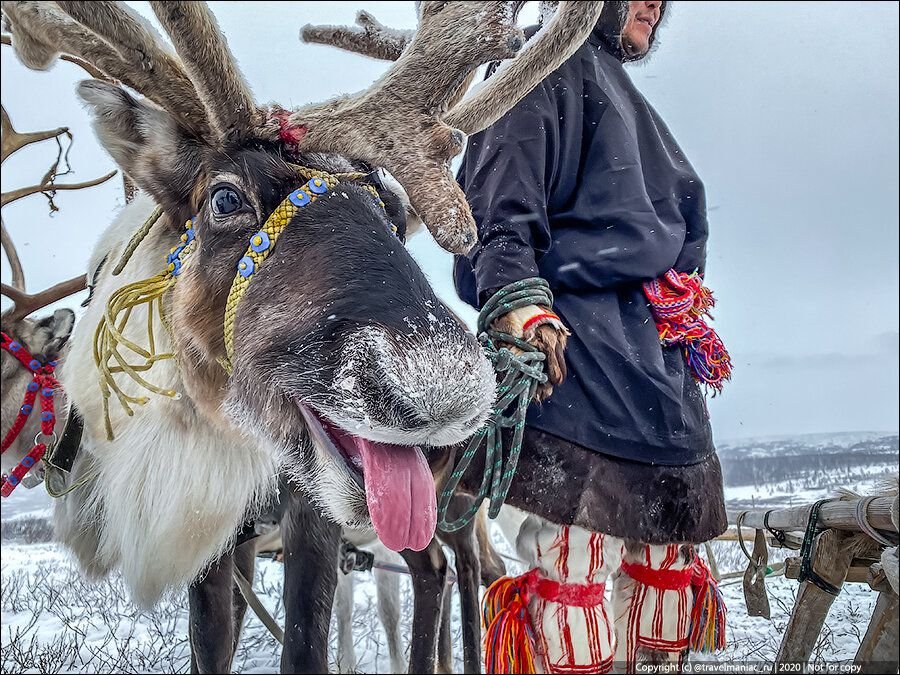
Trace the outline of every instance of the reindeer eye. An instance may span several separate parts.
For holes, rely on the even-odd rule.
[[[212,192],[211,199],[211,203],[213,214],[217,216],[223,216],[233,214],[243,207],[243,203],[240,194],[232,187],[223,186],[216,189]]]

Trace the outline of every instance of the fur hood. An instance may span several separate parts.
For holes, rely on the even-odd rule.
[[[657,35],[669,12],[671,1],[663,1],[660,6],[660,17],[650,36],[650,46],[646,54],[630,57],[625,54],[621,42],[621,32],[627,18],[630,3],[626,0],[607,0],[604,4],[600,17],[593,33],[614,56],[623,62],[632,62],[644,60],[656,49],[657,41]],[[540,11],[539,21],[541,25],[547,22],[555,10],[558,2],[540,2]]]
[[[608,0],[604,5],[594,33],[609,50],[622,62],[633,62],[646,59],[656,48],[658,31],[665,21],[670,2],[662,2],[660,6],[660,17],[650,36],[648,51],[644,54],[636,56],[629,56],[625,54],[621,41],[621,33],[628,16],[629,4],[628,0]]]

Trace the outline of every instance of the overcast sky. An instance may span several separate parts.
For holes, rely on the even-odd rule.
[[[779,434],[898,429],[898,3],[718,3],[678,2],[660,32],[660,47],[649,62],[630,68],[632,78],[664,118],[707,185],[711,231],[707,282],[717,295],[716,326],[735,359],[734,381],[710,405],[718,439]],[[364,88],[384,70],[385,64],[325,47],[300,44],[297,31],[303,23],[352,23],[356,9],[365,8],[389,26],[414,28],[413,2],[241,3],[210,3],[259,101],[277,101],[288,108]],[[124,200],[118,179],[102,187],[56,195],[61,212],[49,218],[45,200],[35,196],[6,207],[2,215],[20,250],[32,291],[82,272],[97,237]],[[63,180],[81,181],[103,174],[114,167],[95,140],[72,86],[85,75],[74,66],[61,62],[48,73],[27,71],[2,47],[2,101],[20,132],[68,125],[76,136],[70,157],[75,173]],[[3,191],[38,181],[56,155],[53,142],[21,151],[2,166]],[[410,245],[441,296],[454,304],[449,258],[423,234]],[[128,3],[150,17],[147,3]],[[9,280],[9,265],[3,258],[3,281]],[[537,15],[532,2],[525,16]]]

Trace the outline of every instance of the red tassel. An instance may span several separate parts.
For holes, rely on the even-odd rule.
[[[711,387],[717,392],[721,392],[725,382],[731,378],[732,365],[730,356],[718,335],[706,322],[705,317],[710,317],[710,309],[716,304],[711,291],[702,284],[702,278],[697,274],[680,273],[670,268],[662,277],[644,284],[644,290],[651,307],[661,343],[668,346],[677,344],[682,347],[685,359],[695,378]]]
[[[726,619],[726,609],[724,599],[719,589],[718,584],[703,560],[697,556],[693,565],[693,575],[691,581],[694,597],[689,642],[689,646],[692,651],[704,652],[708,653],[724,649],[726,645],[725,631]]]
[[[519,577],[503,577],[494,582],[486,592],[483,603],[483,619],[485,627],[485,670],[487,674],[536,673],[534,635],[528,611],[528,588],[536,578],[537,569]]]

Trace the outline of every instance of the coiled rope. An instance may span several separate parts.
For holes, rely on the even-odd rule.
[[[472,437],[442,491],[438,507],[439,527],[442,531],[451,532],[461,529],[473,519],[485,498],[490,498],[489,517],[496,518],[509,490],[520,457],[527,409],[539,385],[547,381],[543,365],[546,355],[524,340],[491,327],[496,319],[514,310],[531,305],[552,307],[553,295],[546,281],[535,277],[516,282],[503,287],[490,298],[479,313],[478,322],[479,341],[498,375],[504,376],[498,387],[497,401],[488,422]],[[475,456],[483,445],[485,449],[484,472],[476,499],[462,516],[451,522],[447,522],[447,510],[461,480]],[[512,439],[505,454],[503,445],[503,429],[512,429]]]

